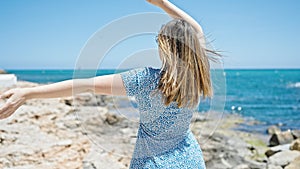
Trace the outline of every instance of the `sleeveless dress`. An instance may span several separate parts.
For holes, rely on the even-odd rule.
[[[153,92],[157,89],[159,80],[161,76],[160,69],[156,69],[151,67],[144,67],[135,69],[120,73],[124,84],[127,96],[134,96],[140,113],[139,126],[135,147],[130,164],[130,169],[206,169],[201,149],[197,141],[189,128],[191,120],[194,110],[186,108],[178,108],[177,103],[173,101],[169,106],[165,106],[161,100],[162,96],[159,92]]]

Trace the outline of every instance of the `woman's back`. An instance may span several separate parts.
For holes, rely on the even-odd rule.
[[[180,165],[195,168],[205,168],[200,147],[189,129],[190,122],[193,114],[193,110],[186,108],[178,108],[177,103],[173,102],[166,107],[163,102],[161,93],[156,92],[161,74],[160,69],[155,69],[151,67],[144,67],[121,73],[126,92],[128,96],[134,96],[137,102],[140,115],[140,121],[137,139],[135,149],[131,163],[131,168],[163,168],[163,166],[172,166],[180,168]]]
[[[205,168],[202,152],[198,143],[189,128],[193,110],[186,107],[194,107],[198,104],[200,97],[211,97],[213,93],[210,76],[210,67],[208,53],[217,54],[216,52],[206,49],[205,38],[201,27],[196,20],[167,0],[146,0],[150,3],[164,10],[175,19],[162,26],[157,36],[158,50],[162,65],[161,69],[155,69],[150,67],[146,67],[129,71],[119,74],[100,76],[89,79],[85,79],[71,80],[53,84],[24,89],[16,89],[10,90],[2,94],[0,98],[8,98],[7,102],[4,106],[0,107],[0,119],[6,118],[13,114],[26,100],[35,98],[50,98],[70,96],[74,94],[93,91],[98,94],[107,95],[120,95],[135,96],[140,114],[140,122],[135,149],[131,163],[130,168],[186,168],[201,169]]]

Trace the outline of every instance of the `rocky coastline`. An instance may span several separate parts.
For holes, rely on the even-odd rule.
[[[131,101],[124,97],[96,96],[89,94],[83,94],[72,98],[37,100],[30,100],[23,106],[10,118],[0,121],[0,168],[7,169],[105,169],[128,169],[136,138],[136,134],[138,126],[138,120],[135,115],[136,111],[126,104]],[[244,132],[236,129],[238,125],[245,123],[244,118],[234,114],[211,113],[198,113],[194,115],[191,126],[191,129],[198,141],[202,149],[205,161],[208,169],[299,169],[300,155],[300,132],[295,130],[281,131],[275,126],[271,126],[268,131],[269,135],[264,135],[253,133]],[[18,82],[17,87],[36,86],[37,84],[25,82]],[[4,102],[0,99],[0,105]],[[133,112],[133,114],[125,114],[129,112]]]
[[[0,74],[7,74],[7,72],[5,70],[1,69],[0,70]]]

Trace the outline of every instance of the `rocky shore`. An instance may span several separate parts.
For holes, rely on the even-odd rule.
[[[23,106],[10,118],[0,121],[0,168],[7,169],[105,169],[128,169],[135,142],[138,124],[137,113],[132,107],[128,106],[130,102],[129,98],[123,97],[96,96],[89,94],[83,94],[72,98],[37,100],[30,100]],[[299,131],[281,131],[275,127],[271,127],[269,130],[270,135],[265,135],[243,132],[236,129],[237,126],[245,122],[243,118],[237,115],[214,113],[196,113],[193,118],[191,128],[197,139],[202,149],[206,163],[208,169],[299,169],[300,153],[300,142]],[[38,85],[21,81],[18,85],[20,87]],[[0,104],[4,102],[1,99]]]
[[[0,74],[6,74],[7,72],[5,70],[1,69],[0,70]]]

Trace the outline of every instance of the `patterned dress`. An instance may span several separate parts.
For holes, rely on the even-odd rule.
[[[161,99],[162,94],[158,92],[154,92],[158,85],[161,74],[160,69],[156,69],[151,67],[144,67],[135,69],[121,73],[121,76],[126,90],[127,96],[134,96],[137,103],[140,115],[139,126],[136,144],[130,165],[130,169],[205,169],[205,165],[201,149],[198,143],[189,128],[192,116],[194,110],[186,108],[178,108],[177,103],[173,102],[168,106],[164,105]]]

